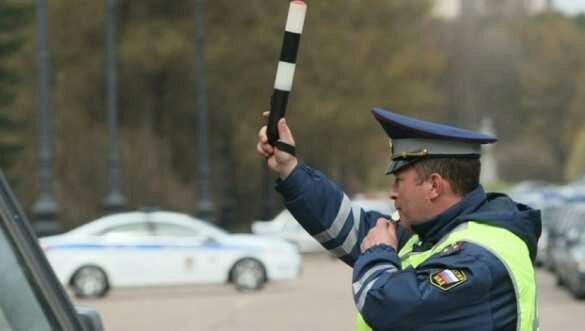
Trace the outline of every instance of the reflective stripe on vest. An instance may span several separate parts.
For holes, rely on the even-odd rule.
[[[515,291],[517,307],[517,331],[529,331],[538,330],[538,315],[536,303],[535,274],[526,244],[518,237],[506,229],[476,222],[466,222],[456,228],[429,250],[422,252],[413,252],[413,247],[420,241],[417,235],[412,236],[399,252],[402,270],[408,267],[415,268],[434,255],[439,253],[449,246],[459,241],[472,243],[481,246],[496,256],[505,266],[512,281]],[[359,313],[356,322],[356,331],[368,331],[372,330],[365,322]]]

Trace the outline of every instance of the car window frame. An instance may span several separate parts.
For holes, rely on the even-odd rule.
[[[212,237],[207,233],[195,227],[191,227],[187,225],[183,224],[179,224],[171,221],[159,220],[152,220],[148,222],[152,223],[152,229],[155,237],[160,238],[172,237],[175,238],[189,238],[208,237]],[[178,227],[192,231],[195,234],[187,236],[173,236],[168,234],[164,235],[159,233],[159,225],[169,225]]]
[[[129,221],[122,224],[118,224],[107,226],[106,228],[102,229],[96,233],[97,236],[107,238],[109,233],[113,233],[115,229],[123,226],[141,224],[139,225],[144,225],[147,231],[145,234],[140,234],[135,237],[143,236],[144,237],[154,237],[155,233],[153,225],[151,221],[136,220],[134,221]]]
[[[21,208],[2,171],[0,169],[0,226],[20,265],[33,292],[47,319],[60,330],[67,331],[76,331],[85,329],[77,316],[74,307],[55,274],[42,250],[27,218]]]

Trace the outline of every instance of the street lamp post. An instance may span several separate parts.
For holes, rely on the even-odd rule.
[[[35,230],[38,236],[44,236],[58,233],[61,229],[57,221],[59,210],[58,205],[54,198],[53,193],[52,157],[51,144],[51,110],[49,98],[49,78],[50,74],[49,61],[48,38],[48,7],[47,0],[36,0],[37,20],[37,40],[38,48],[39,86],[39,104],[40,108],[39,125],[39,160],[40,164],[39,175],[39,195],[33,207],[33,213],[36,221],[34,225]]]
[[[547,9],[548,10],[553,10],[555,6],[554,1],[555,0],[548,0],[546,1]]]
[[[126,199],[121,192],[121,177],[119,138],[118,127],[118,82],[117,59],[117,46],[118,0],[106,0],[106,72],[107,76],[106,89],[108,128],[109,149],[108,154],[109,179],[109,192],[105,199],[105,208],[107,213],[114,213],[124,210],[126,203]]]
[[[196,69],[196,91],[198,114],[198,180],[198,203],[197,216],[211,222],[214,218],[213,206],[210,197],[210,172],[209,159],[208,120],[206,86],[205,32],[205,0],[196,0],[195,11],[195,21]]]
[[[236,165],[232,138],[231,135],[233,125],[231,121],[226,121],[222,136],[223,136],[223,147],[222,152],[223,158],[222,195],[222,203],[220,215],[222,215],[216,219],[224,227],[230,227],[236,220],[236,210],[237,188],[235,177],[235,171]]]

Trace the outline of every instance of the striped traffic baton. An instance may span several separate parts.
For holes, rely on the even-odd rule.
[[[294,155],[294,147],[279,141],[277,123],[285,114],[289,93],[291,92],[294,77],[297,55],[307,9],[307,6],[304,1],[296,0],[290,2],[280,57],[278,64],[274,86],[274,90],[271,99],[270,112],[267,131],[270,144]]]

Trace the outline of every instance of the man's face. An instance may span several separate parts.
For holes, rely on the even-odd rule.
[[[395,179],[390,191],[390,197],[394,202],[395,206],[399,213],[400,217],[400,223],[408,228],[413,224],[418,224],[428,219],[431,215],[431,202],[428,194],[431,188],[431,184],[427,181],[421,181],[414,167],[408,167],[400,170],[394,175]]]

